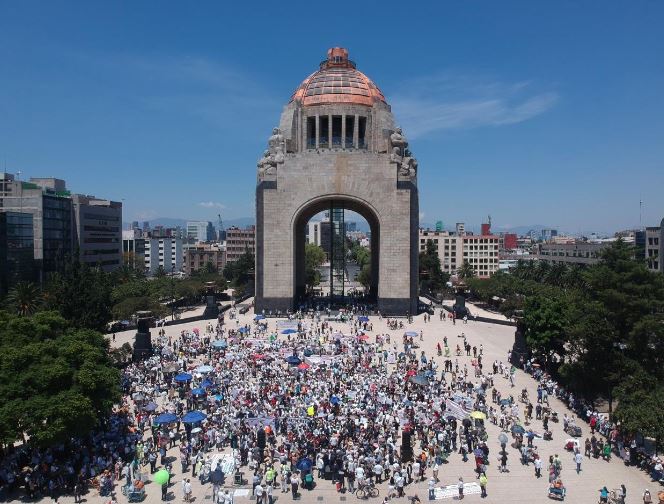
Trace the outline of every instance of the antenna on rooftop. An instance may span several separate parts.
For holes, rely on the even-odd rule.
[[[643,202],[640,196],[639,207],[639,228],[642,229],[642,212]]]

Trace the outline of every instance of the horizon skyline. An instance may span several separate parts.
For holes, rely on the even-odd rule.
[[[505,228],[524,226],[523,218],[575,233],[594,231],[605,233],[639,227],[658,225],[664,215],[664,99],[664,69],[657,63],[664,48],[657,21],[664,12],[664,5],[643,0],[626,6],[579,6],[567,3],[541,8],[516,0],[498,6],[481,0],[479,6],[437,5],[403,13],[403,22],[419,27],[417,34],[394,43],[390,2],[380,11],[356,5],[357,17],[346,17],[341,10],[329,13],[319,25],[302,23],[313,11],[295,15],[270,4],[257,17],[248,5],[221,6],[203,2],[195,12],[179,6],[160,8],[152,1],[136,6],[83,4],[71,1],[52,6],[30,1],[4,5],[0,25],[0,66],[4,77],[0,92],[0,162],[8,173],[22,172],[21,178],[52,176],[65,179],[71,191],[122,201],[127,222],[174,215],[214,221],[219,210],[230,219],[254,215],[255,164],[292,91],[314,70],[330,46],[347,46],[352,60],[381,88],[419,161],[420,221],[480,222],[488,214]],[[298,37],[284,36],[275,45],[270,35],[276,23],[285,30],[298,28]],[[220,31],[215,20],[230,16],[235,20]],[[250,29],[253,44],[236,44]],[[372,15],[373,23],[362,22],[363,13]]]

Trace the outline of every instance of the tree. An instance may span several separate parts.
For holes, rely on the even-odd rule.
[[[364,288],[366,293],[370,291],[372,278],[371,269],[371,264],[365,264],[360,271],[357,276],[357,280]]]
[[[69,321],[73,327],[86,328],[103,331],[106,325],[111,319],[111,292],[112,288],[111,275],[98,268],[94,268],[79,261],[78,257],[74,256],[66,260],[61,271],[53,274],[46,288],[47,307],[61,313],[63,317]]]
[[[213,273],[217,273],[218,270],[216,265],[211,261],[208,260],[205,265],[203,269],[205,273],[211,274]]]
[[[326,256],[324,250],[319,246],[312,243],[307,243],[305,246],[305,282],[307,289],[311,290],[314,287],[320,284],[321,276],[320,271],[317,269],[324,263]]]
[[[118,370],[113,367],[108,351],[108,341],[100,334],[90,330],[72,328],[60,315],[54,312],[41,312],[29,317],[19,317],[8,314],[0,314],[0,405],[0,443],[9,444],[28,437],[29,443],[44,447],[67,441],[74,436],[83,436],[99,425],[100,421],[110,413],[114,405],[120,398]]]
[[[419,253],[419,271],[420,291],[423,292],[435,294],[444,289],[446,284],[449,280],[449,274],[442,272],[440,260],[438,255],[437,248],[433,241],[427,240],[425,251]]]
[[[561,357],[565,354],[566,332],[569,316],[569,306],[564,296],[552,297],[544,295],[536,295],[526,299],[524,306],[524,314],[523,323],[525,327],[525,333],[526,341],[533,353],[542,358],[548,363],[555,354]]]
[[[14,313],[21,316],[26,316],[31,315],[37,311],[43,303],[43,296],[38,286],[30,282],[21,281],[16,284],[9,292],[6,298],[5,303],[9,310]]]
[[[457,272],[460,279],[466,280],[470,279],[476,276],[476,273],[472,265],[468,261],[464,261],[462,265]]]
[[[223,273],[224,278],[230,281],[235,290],[244,289],[250,278],[255,265],[255,259],[253,254],[247,249],[237,260],[226,264]]]

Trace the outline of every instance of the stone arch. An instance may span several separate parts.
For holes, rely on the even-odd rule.
[[[376,208],[364,199],[345,194],[330,194],[316,197],[304,202],[294,213],[291,220],[291,226],[293,238],[293,290],[296,300],[300,299],[305,293],[305,266],[304,262],[305,234],[305,228],[311,217],[334,206],[353,211],[365,218],[371,230],[371,284],[369,292],[370,298],[374,301],[378,300],[378,292],[380,260],[380,215]]]

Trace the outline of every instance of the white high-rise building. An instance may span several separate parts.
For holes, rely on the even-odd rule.
[[[154,275],[161,266],[166,273],[176,273],[182,271],[184,254],[182,239],[172,238],[164,237],[166,238],[153,238],[145,240],[145,249],[144,256],[146,269],[150,275]]]
[[[189,221],[187,224],[187,237],[196,241],[197,242],[208,242],[216,240],[216,231],[212,222],[206,221]]]

